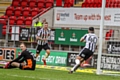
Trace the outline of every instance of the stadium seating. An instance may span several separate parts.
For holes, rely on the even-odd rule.
[[[56,0],[56,7],[61,7],[62,5],[62,0]]]
[[[1,28],[4,29],[8,28],[7,27],[7,25],[5,25]]]
[[[110,40],[110,39],[114,33],[114,30],[110,29],[107,33],[106,31],[106,35],[105,40]]]
[[[20,6],[24,8],[25,7],[27,7],[28,1],[26,0],[22,0],[20,4]]]
[[[30,0],[29,5],[30,8],[35,8],[36,6],[36,2],[37,4],[36,0]]]
[[[37,5],[38,8],[44,8],[45,6],[45,0],[38,0]]]
[[[20,3],[20,0],[13,0],[12,3],[13,8],[14,7],[18,7]]]
[[[31,16],[33,17],[39,13],[39,9],[37,8],[33,8],[31,12]]]
[[[23,15],[24,17],[28,17],[30,14],[30,7],[25,7],[23,10],[22,16]]]
[[[2,35],[6,35],[6,29],[2,29]]]
[[[82,3],[82,7],[87,7],[98,8],[102,6],[102,0],[86,0]],[[118,8],[119,6],[120,0],[106,0],[106,8]]]
[[[14,25],[16,22],[16,16],[10,16],[9,21],[9,25]]]
[[[22,11],[22,7],[17,7],[14,12],[14,16],[19,17],[20,16]]]
[[[6,9],[6,14],[4,15],[11,16],[12,16],[14,11],[14,7],[11,6]]]
[[[73,6],[74,2],[74,0],[64,0],[64,7],[67,7],[68,8]],[[62,0],[56,0],[56,7],[62,7]]]
[[[9,19],[7,18],[9,17],[4,15],[0,17],[2,19]]]
[[[7,21],[3,19],[0,19],[0,24],[6,25],[7,23]]]
[[[51,7],[53,7],[54,3],[54,1],[52,0],[47,0],[45,4],[45,6],[46,8]]]
[[[25,17],[22,16],[18,17],[18,18],[16,22],[16,25],[23,25],[24,23],[24,18]]]
[[[45,10],[50,7],[53,7],[54,5],[54,0],[12,0],[12,2],[11,6],[9,6],[6,10],[5,15],[0,17],[1,21],[0,19],[0,24],[1,22],[4,26],[3,25],[3,29],[6,29],[7,26],[4,25],[7,25],[7,21],[9,17],[9,25],[27,25],[31,26],[32,24],[32,18],[38,14],[39,13]],[[5,31],[7,30],[3,30],[3,31],[4,36],[6,33],[4,31]]]
[[[25,21],[25,25],[29,25],[28,26],[32,25],[32,17],[27,17]]]

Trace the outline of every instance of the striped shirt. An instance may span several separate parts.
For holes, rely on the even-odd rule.
[[[89,33],[85,35],[82,37],[86,42],[85,47],[86,48],[93,52],[95,51],[96,46],[98,38],[94,33]]]
[[[50,33],[50,29],[49,28],[46,30],[43,29],[45,28],[42,28],[38,31],[37,36],[40,37],[41,39],[45,39],[46,38],[47,39],[46,41],[40,40],[39,39],[37,43],[40,45],[43,45],[47,43],[48,43],[48,37],[49,39]]]

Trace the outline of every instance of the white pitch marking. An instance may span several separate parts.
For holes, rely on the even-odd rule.
[[[16,77],[29,78],[31,78],[36,79],[36,77],[27,76],[23,76],[17,75],[6,74],[6,75]],[[43,80],[49,80],[51,79],[43,78],[39,78],[37,79]]]

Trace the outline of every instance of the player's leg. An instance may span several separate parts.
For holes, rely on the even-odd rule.
[[[79,56],[77,56],[75,62],[76,63],[73,67],[69,73],[72,73],[77,70],[80,66],[81,62],[81,61],[84,59]]]
[[[9,61],[5,66],[3,66],[4,69],[8,69],[17,68],[17,66],[14,66],[11,64],[15,62],[10,63]]]
[[[78,56],[76,58],[75,63],[76,63],[69,73],[73,73],[75,71],[79,68],[81,63],[84,61],[85,55],[84,50],[85,52],[85,48],[83,48],[80,52]]]
[[[44,63],[45,66],[46,64],[46,57],[47,59],[50,54],[50,46],[49,48],[48,44],[44,45],[43,47],[46,52],[43,59],[42,59]]]
[[[36,59],[38,57],[42,49],[42,45],[37,45],[36,52]]]
[[[26,65],[23,61],[22,63],[17,62],[13,62],[12,61],[11,66],[18,68],[22,68],[20,67]]]

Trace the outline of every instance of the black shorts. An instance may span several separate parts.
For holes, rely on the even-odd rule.
[[[32,68],[25,68],[23,69],[23,65],[22,67],[21,63],[19,69],[23,70],[35,70],[35,66],[32,66]]]
[[[38,45],[36,49],[36,53],[40,53],[42,49],[46,50],[51,48],[47,45],[49,44],[44,44],[46,45]]]
[[[25,68],[23,69],[24,66],[20,63],[19,69],[26,70],[35,70],[36,65],[36,61],[34,60],[32,63],[32,67],[30,68]]]
[[[85,60],[86,60],[93,55],[93,52],[86,48],[83,48],[79,54],[79,56]]]

